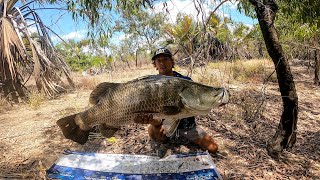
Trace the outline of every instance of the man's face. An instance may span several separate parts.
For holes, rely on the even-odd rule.
[[[156,57],[154,61],[155,61],[155,66],[156,68],[159,72],[159,74],[164,75],[172,75],[173,62],[172,58],[169,57],[165,55],[158,55],[160,56]]]

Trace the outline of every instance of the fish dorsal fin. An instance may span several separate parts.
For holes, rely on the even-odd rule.
[[[114,83],[105,82],[98,84],[95,88],[91,93],[90,95],[89,102],[94,105],[98,103],[101,99],[101,97],[102,97],[108,93],[109,93],[115,90],[121,83]]]
[[[142,81],[154,80],[159,79],[165,76],[161,75],[147,75],[145,76],[139,77],[128,82],[128,83],[132,82],[131,83],[133,82]]]
[[[173,135],[177,128],[180,122],[180,119],[167,119],[163,121],[162,126],[164,129],[164,131],[167,137],[171,137]]]

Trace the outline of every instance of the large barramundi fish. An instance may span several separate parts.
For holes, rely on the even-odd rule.
[[[163,125],[166,135],[169,137],[174,133],[180,121],[180,119],[198,115],[203,115],[209,113],[212,108],[228,103],[229,99],[229,92],[224,88],[207,86],[188,80],[176,77],[157,75],[150,75],[133,80],[126,83],[111,83],[105,82],[98,85],[92,92],[88,101],[94,105],[89,109],[79,113],[65,117],[57,121],[58,126],[60,127],[65,137],[81,144],[87,143],[90,130],[95,126],[99,125],[100,131],[105,137],[111,137],[120,126],[127,125],[133,123],[135,118],[142,114],[152,114],[154,119],[164,119]]]

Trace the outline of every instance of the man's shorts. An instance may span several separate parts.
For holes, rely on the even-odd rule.
[[[188,140],[193,141],[200,138],[204,137],[206,134],[206,132],[200,127],[195,126],[195,127],[187,129],[177,129],[173,137],[178,138],[184,138]]]

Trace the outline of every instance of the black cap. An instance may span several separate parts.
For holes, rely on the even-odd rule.
[[[152,56],[152,60],[156,60],[154,59],[159,55],[163,55],[161,54],[166,55],[168,55],[166,56],[172,57],[172,54],[168,49],[164,48],[161,48],[157,49],[154,53],[153,58]]]

